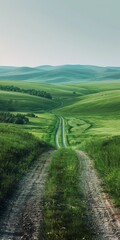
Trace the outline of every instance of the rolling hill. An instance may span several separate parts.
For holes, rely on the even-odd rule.
[[[29,67],[0,67],[0,80],[15,80],[35,82],[48,83],[55,84],[72,83],[76,83],[90,81],[98,81],[119,80],[120,78],[120,67],[102,67],[82,65],[71,65],[53,66],[45,65],[47,66]]]
[[[0,111],[4,111],[29,112],[29,111],[36,112],[41,112],[46,111],[50,109],[55,107],[56,105],[57,104],[53,101],[49,99],[44,98],[31,95],[23,93],[15,92],[0,91]]]
[[[58,110],[60,111],[64,114],[73,115],[73,116],[77,115],[84,116],[82,115],[87,115],[92,116],[90,115],[104,116],[115,117],[115,116],[119,117],[120,115],[120,90],[110,90],[112,91],[107,91],[96,93],[85,95],[78,97],[76,102],[67,106],[64,106],[60,109]]]

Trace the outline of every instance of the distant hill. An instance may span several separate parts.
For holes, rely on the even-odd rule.
[[[44,66],[40,66],[32,68],[33,67],[13,67],[5,66],[7,67],[1,66],[0,69],[0,80],[15,80],[35,82],[48,83],[55,84],[72,83],[90,81],[97,81],[120,80],[120,67],[103,67],[84,65],[72,65],[52,66],[46,65]]]

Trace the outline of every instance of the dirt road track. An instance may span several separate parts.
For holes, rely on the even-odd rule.
[[[61,117],[62,125],[62,143],[64,148],[67,148],[66,140],[65,133],[65,121],[63,117]]]
[[[59,124],[56,135],[56,145],[57,149],[58,149],[62,147],[63,148],[67,148],[66,140],[65,133],[65,121],[63,117],[59,116]],[[60,143],[60,139],[61,137],[61,141]]]
[[[56,133],[56,137],[55,142],[56,140],[56,146],[58,150],[60,147],[61,147],[59,141],[59,133],[61,130],[61,118],[59,118],[59,123],[58,128]]]
[[[76,151],[78,156],[81,160],[82,170],[81,182],[83,190],[85,197],[85,201],[87,204],[86,218],[86,222],[88,222],[88,227],[90,228],[93,235],[93,239],[100,240],[119,240],[120,238],[120,212],[117,208],[116,210],[106,194],[103,191],[101,182],[97,175],[97,174],[94,168],[93,163],[86,154],[81,151]]]
[[[40,159],[33,164],[35,165],[31,167],[29,172],[23,179],[19,184],[17,189],[13,197],[9,200],[7,204],[7,208],[0,221],[0,240],[33,240],[38,239],[38,236],[41,231],[41,235],[42,233],[42,229],[40,229],[40,219],[42,222],[42,205],[43,191],[45,183],[46,177],[46,172],[49,162],[51,159],[54,153],[54,151],[50,151],[45,153],[41,155]]]
[[[0,240],[38,240],[39,233],[41,236],[41,240],[45,238],[42,238],[42,208],[43,192],[45,184],[47,173],[47,168],[50,161],[55,151],[51,151],[43,154],[38,161],[34,163],[29,172],[23,179],[20,183],[14,195],[8,202],[6,211],[3,215],[0,221]],[[120,211],[114,208],[113,205],[106,194],[103,191],[102,187],[102,183],[98,177],[93,165],[93,163],[86,154],[81,151],[76,151],[78,156],[81,161],[82,173],[80,183],[83,189],[84,195],[84,199],[86,203],[87,207],[86,212],[86,222],[88,226],[92,233],[93,239],[98,240],[120,240]],[[57,148],[60,148],[59,135],[59,130],[62,139],[61,143],[62,147],[66,148],[65,133],[65,127],[64,120],[61,116],[59,124],[59,128],[56,135],[56,144]]]

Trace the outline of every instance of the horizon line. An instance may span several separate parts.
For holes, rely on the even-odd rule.
[[[21,66],[17,65],[0,65],[0,69],[2,66],[3,68],[5,67],[9,67],[13,68],[11,67],[20,68],[35,68],[48,66],[49,67],[55,67],[70,66],[87,66],[94,67],[109,68],[114,67],[115,68],[119,68],[120,66],[118,65],[105,65],[107,66],[101,65],[87,64],[81,64],[77,63],[79,64],[75,64],[69,63],[71,64],[61,64],[55,65],[47,64],[33,65],[35,66],[25,65],[19,65]]]

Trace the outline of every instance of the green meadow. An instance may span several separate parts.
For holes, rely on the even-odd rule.
[[[6,111],[23,112],[30,112],[28,111],[37,112],[42,112],[47,110],[54,106],[55,104],[52,100],[48,100],[48,99],[35,96],[33,96],[23,93],[14,92],[0,91],[0,110],[2,111]]]
[[[1,186],[1,199],[4,199],[7,194],[14,185],[15,179],[19,180],[19,179],[25,171],[24,166],[25,164],[27,170],[29,166],[38,154],[52,146],[52,147],[56,148],[56,144],[55,140],[60,116],[64,117],[65,123],[65,133],[68,146],[68,159],[66,155],[66,150],[63,149],[59,151],[51,163],[48,182],[46,186],[45,209],[45,226],[48,239],[52,236],[48,234],[55,234],[59,224],[58,220],[56,215],[56,224],[54,221],[54,206],[47,205],[47,202],[51,202],[53,198],[57,201],[59,192],[57,190],[61,182],[61,178],[64,177],[67,185],[61,185],[61,192],[65,192],[64,196],[61,196],[61,202],[57,202],[57,206],[62,206],[63,210],[61,213],[58,208],[58,214],[62,214],[62,218],[66,217],[66,227],[68,229],[66,213],[71,218],[74,216],[69,215],[69,210],[65,207],[73,204],[73,210],[77,210],[79,212],[79,216],[74,212],[76,219],[75,225],[71,225],[72,233],[71,230],[59,232],[58,239],[65,239],[66,234],[73,234],[78,224],[78,216],[80,218],[79,227],[84,229],[84,221],[81,215],[84,211],[81,201],[78,205],[78,195],[75,195],[77,205],[74,207],[74,202],[73,193],[74,187],[78,187],[75,175],[81,174],[81,172],[68,172],[69,168],[73,168],[77,171],[76,167],[78,163],[76,158],[71,150],[79,149],[85,151],[92,159],[99,175],[103,180],[104,189],[112,196],[116,205],[120,207],[120,82],[115,80],[113,81],[93,81],[74,83],[74,81],[68,84],[44,84],[39,82],[19,81],[21,80],[11,81],[0,80],[0,85],[9,86],[13,85],[14,86],[25,89],[32,89],[49,92],[52,95],[52,99],[48,99],[41,97],[30,95],[26,93],[4,91],[0,90],[0,111],[9,112],[13,114],[21,113],[27,115],[29,122],[26,124],[10,124],[1,123],[0,126],[1,135],[0,139],[1,149],[3,149],[3,153],[1,153],[1,172],[3,172],[3,178]],[[11,159],[16,159],[16,154],[20,154],[21,148],[23,152],[28,150],[27,155],[20,157],[20,162],[11,163]],[[41,144],[40,152],[30,153],[36,144]],[[69,178],[74,178],[75,180],[73,187],[71,183],[66,181],[67,174],[71,174]],[[8,177],[7,175],[12,166],[15,170],[12,177]],[[72,195],[68,196],[67,189],[68,185]],[[64,173],[60,177],[59,171],[60,167]],[[17,167],[21,166],[21,173],[17,172]],[[72,157],[68,165],[64,163],[70,159],[70,154]],[[52,216],[53,221],[50,224],[50,216]],[[29,153],[35,155],[29,158]],[[68,203],[68,197],[73,202]],[[86,236],[84,230],[82,237]],[[61,139],[61,133],[59,133],[59,139]],[[11,140],[14,134],[14,141]],[[53,191],[51,193],[50,191],[51,186]],[[10,161],[6,156],[10,156]],[[33,112],[35,116],[30,115]],[[7,183],[4,182],[8,182],[8,187],[6,187]],[[87,235],[85,239],[89,239]],[[32,145],[32,148],[28,148]]]
[[[91,88],[92,84],[88,85],[88,90],[90,87],[90,91],[88,94],[84,92],[83,96],[78,96],[76,102],[75,102],[73,98],[73,104],[67,105],[63,104],[57,112],[61,112],[65,119],[66,125],[66,132],[67,142],[71,148],[77,149],[81,149],[88,153],[89,156],[94,160],[95,166],[99,172],[100,176],[102,177],[105,184],[105,189],[111,194],[114,199],[115,203],[120,206],[120,158],[120,99],[120,95],[119,84],[115,85],[114,83],[114,90],[111,90],[112,84],[107,83],[98,84],[98,91],[96,91],[97,85],[94,84],[93,93]]]
[[[35,114],[36,117],[29,117],[29,123],[21,126],[16,126],[20,129],[26,130],[27,132],[31,133],[38,138],[54,146],[55,146],[55,136],[57,129],[58,124],[58,120],[56,116],[54,114],[47,112],[49,113],[45,113]]]

